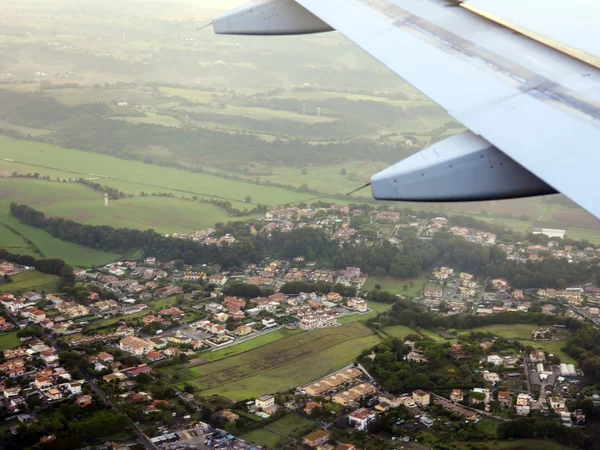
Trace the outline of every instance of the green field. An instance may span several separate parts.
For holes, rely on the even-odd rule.
[[[15,348],[19,346],[21,342],[17,336],[17,331],[12,331],[7,333],[0,335],[0,351],[11,349]]]
[[[375,288],[376,283],[380,285],[382,290],[395,294],[410,297],[422,295],[424,287],[426,283],[425,277],[419,277],[408,279],[399,279],[389,276],[382,276],[370,275],[364,287],[364,291],[369,291]],[[403,289],[406,284],[407,290]]]
[[[26,204],[40,210],[48,215],[62,217],[82,223],[94,225],[109,225],[117,228],[124,227],[146,230],[152,228],[161,233],[188,232],[213,227],[215,223],[230,220],[225,211],[217,206],[172,198],[153,196],[126,198],[109,202],[109,206],[105,208],[103,194],[79,183],[61,183],[21,178],[2,178],[0,182],[0,189],[4,194],[4,204],[0,199],[0,206],[13,201],[20,204]]]
[[[277,448],[280,443],[286,444],[289,440],[275,433],[262,428],[260,428],[243,434],[239,437],[243,440],[248,443],[255,444],[259,446],[266,447],[270,449]]]
[[[186,171],[136,162],[93,153],[34,142],[18,140],[0,135],[0,159],[0,170],[12,173],[17,165],[28,167],[26,173],[38,172],[42,175],[60,176],[67,178],[94,178],[96,182],[114,187],[131,194],[159,192],[172,192],[179,196],[216,198],[236,202],[233,206],[239,208],[242,204],[249,209],[253,206],[243,203],[246,196],[250,196],[253,202],[269,205],[277,205],[302,201],[315,196],[286,190],[279,188],[225,179],[205,173],[194,173]]]
[[[516,439],[518,440],[502,441],[488,441],[478,442],[477,445],[485,446],[491,450],[569,450],[571,448],[552,441],[546,440],[524,439]],[[466,449],[471,448],[472,443],[468,442],[454,442],[461,449]]]
[[[39,293],[43,292],[52,293],[57,291],[56,283],[59,279],[57,276],[46,274],[33,270],[29,270],[11,276],[12,282],[0,286],[0,292],[26,291],[33,290]]]
[[[472,331],[489,332],[507,339],[518,339],[521,343],[544,350],[547,353],[553,353],[561,359],[561,362],[570,363],[577,365],[577,361],[561,350],[567,342],[563,340],[551,341],[532,341],[531,330],[537,327],[533,324],[508,324],[506,325],[491,325],[473,329]]]
[[[33,245],[41,254],[36,254],[33,247],[11,248],[7,248],[8,250],[18,254],[27,254],[38,258],[43,257],[59,258],[74,266],[88,267],[94,265],[101,265],[119,259],[120,255],[113,253],[100,251],[68,242],[59,240],[43,230],[22,224],[19,220],[11,216],[7,205],[0,198],[0,223],[8,225],[31,241]],[[10,242],[14,242],[14,238],[4,231],[0,235],[0,239],[6,239]],[[5,240],[0,240],[0,248],[4,248]],[[10,232],[15,236],[17,234]]]
[[[201,358],[206,361],[214,361],[239,354],[279,340],[302,332],[300,329],[290,330],[286,328],[281,328],[275,331],[267,333],[224,349],[212,352],[204,353]]]
[[[498,336],[508,339],[531,340],[532,336],[530,331],[536,328],[535,324],[509,324],[505,325],[491,325],[475,328],[471,331],[475,331],[487,333],[492,333]]]
[[[384,328],[383,332],[387,335],[394,338],[405,339],[407,335],[414,334],[420,334],[408,326],[399,325],[395,325],[397,326],[392,326]]]
[[[370,311],[366,313],[357,313],[349,315],[344,316],[338,319],[339,324],[346,324],[356,322],[363,322],[371,318],[377,317],[378,313],[388,310],[392,307],[392,304],[386,303],[381,303],[369,301],[368,304]]]
[[[235,400],[243,399],[260,395],[266,392],[275,392],[287,390],[309,382],[341,368],[352,362],[361,351],[378,343],[380,339],[361,323],[354,323],[339,327],[305,332],[293,335],[234,356],[207,363],[201,358],[192,361],[183,368],[168,367],[164,370],[174,384],[186,383],[194,385],[201,394],[206,396],[217,394]]]
[[[306,418],[296,414],[288,414],[288,415],[270,424],[269,425],[269,429],[273,430],[281,434],[287,435],[294,438],[299,438],[309,433],[317,427],[318,424]]]

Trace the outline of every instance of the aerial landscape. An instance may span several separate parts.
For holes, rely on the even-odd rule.
[[[373,200],[369,189],[358,190],[373,174],[418,151],[465,130],[461,123],[338,33],[271,38],[215,35],[206,25],[216,15],[242,3],[236,0],[3,0],[0,9],[0,449],[203,449],[336,449],[545,450],[600,449],[600,221],[563,195],[461,203],[410,203]]]

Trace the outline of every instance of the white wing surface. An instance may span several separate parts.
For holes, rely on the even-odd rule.
[[[519,9],[515,5],[548,3],[541,0],[470,0],[460,7],[442,0],[294,0],[313,16],[344,35],[438,104],[470,130],[464,141],[473,143],[471,152],[486,150],[479,165],[473,165],[473,153],[460,155],[460,161],[469,160],[470,170],[511,170],[519,165],[522,175],[505,178],[518,185],[511,193],[501,186],[503,177],[482,177],[490,183],[496,183],[499,194],[488,198],[533,195],[558,190],[600,219],[600,70],[539,41],[518,33],[503,24],[476,13],[468,7],[484,10],[493,4],[514,5],[488,11],[506,21],[517,21]],[[446,155],[438,155],[446,150],[437,144],[437,148],[416,165],[414,157],[408,171],[426,178],[431,191],[430,200],[479,199],[486,197],[477,194],[480,187],[474,178],[472,196],[440,197],[441,192],[452,192],[452,176],[461,176]],[[373,178],[375,196],[379,198],[410,200],[415,179],[407,176],[400,163]],[[584,46],[582,36],[571,35],[567,30],[557,34],[543,27],[543,20],[524,17],[519,26],[589,53],[594,52],[599,40]],[[281,8],[293,0],[262,0]],[[435,171],[427,171],[436,155],[440,156]],[[504,155],[515,164],[500,164],[498,155]],[[517,180],[528,175],[531,179],[520,187]],[[414,199],[424,200],[422,188]],[[523,8],[530,17],[532,9]],[[544,9],[540,6],[539,14],[543,17]]]

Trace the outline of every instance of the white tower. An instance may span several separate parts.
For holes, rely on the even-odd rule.
[[[104,195],[104,206],[107,207],[108,207],[108,195],[106,192]]]

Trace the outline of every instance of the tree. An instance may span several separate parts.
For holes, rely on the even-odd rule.
[[[249,195],[245,197],[245,203],[251,203],[252,201],[251,195],[250,197]]]
[[[347,173],[345,168],[342,168],[340,172],[340,175],[345,176]]]

